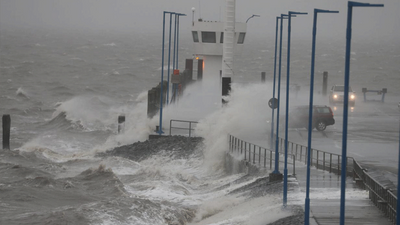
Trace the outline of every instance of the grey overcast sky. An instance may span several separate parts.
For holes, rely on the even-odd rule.
[[[47,27],[63,29],[100,29],[144,32],[149,31],[161,32],[163,10],[188,14],[188,17],[181,17],[181,31],[189,31],[192,17],[191,7],[195,7],[195,20],[200,16],[205,20],[211,20],[218,21],[223,19],[225,0],[0,0],[0,27]],[[308,16],[300,16],[292,20],[292,29],[295,34],[306,36],[311,36],[313,9],[318,8],[332,10],[339,10],[340,14],[319,14],[318,19],[318,32],[327,35],[339,35],[344,36],[346,27],[347,9],[347,1],[343,0],[236,0],[236,19],[243,22],[254,13],[262,17],[251,19],[248,24],[248,34],[258,34],[274,37],[275,33],[275,18],[282,13],[293,11],[309,12]],[[400,41],[400,0],[367,0],[362,2],[386,4],[384,8],[353,8],[353,36],[362,35],[384,39],[388,38]]]

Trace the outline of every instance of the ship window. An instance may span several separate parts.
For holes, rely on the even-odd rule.
[[[202,42],[205,43],[216,43],[216,33],[214,32],[202,32]]]
[[[220,43],[223,43],[224,36],[224,32],[221,32],[220,41]]]
[[[199,42],[198,33],[197,31],[192,31],[193,41],[195,42]]]
[[[244,43],[245,35],[247,33],[242,32],[239,34],[238,43],[239,44],[243,44]]]

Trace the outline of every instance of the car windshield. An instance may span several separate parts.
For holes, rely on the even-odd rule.
[[[334,91],[338,91],[343,92],[344,90],[344,86],[335,86]],[[352,92],[352,90],[350,86],[349,88],[349,92]]]

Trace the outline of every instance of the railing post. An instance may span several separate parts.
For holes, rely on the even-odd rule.
[[[296,156],[294,156],[294,158],[292,154],[293,159],[293,175],[296,175],[295,170],[295,166]]]
[[[264,168],[266,168],[266,149],[264,149]]]
[[[316,165],[317,163],[316,167],[318,170],[319,162],[319,150],[317,150],[317,156]]]
[[[231,145],[232,147],[231,139],[232,139],[231,135],[228,135],[229,139],[229,152],[233,151],[232,150]]]
[[[300,145],[300,161],[302,161],[302,147],[304,146]]]
[[[294,144],[295,143],[291,142],[291,153],[293,156],[293,148]]]
[[[329,171],[331,174],[332,170],[332,154],[330,154],[330,169]]]
[[[191,122],[189,122],[189,137],[191,137]]]
[[[253,153],[253,164],[255,164],[255,154],[256,156],[255,151],[255,146],[254,144]],[[250,149],[249,148],[249,150],[250,150]]]
[[[325,171],[326,170],[325,163],[325,151],[323,154],[323,170]]]
[[[259,147],[259,164],[261,164],[261,147]]]
[[[270,169],[272,169],[272,151],[270,151]]]
[[[249,151],[249,156],[248,161],[251,162],[251,148]]]

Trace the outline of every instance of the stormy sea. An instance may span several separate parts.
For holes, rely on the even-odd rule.
[[[196,121],[192,137],[183,132],[169,137],[147,140],[159,124],[159,114],[149,119],[147,115],[147,91],[160,82],[161,66],[161,34],[154,33],[37,29],[19,29],[3,27],[0,34],[0,96],[1,114],[11,115],[11,149],[0,149],[0,224],[83,224],[125,225],[132,224],[173,225],[196,224],[241,224],[252,225],[303,224],[303,194],[294,178],[289,179],[289,208],[282,210],[282,183],[269,182],[268,173],[247,174],[226,166],[227,135],[232,134],[258,141],[269,147],[271,111],[267,104],[272,95],[274,40],[248,35],[243,52],[235,58],[233,83],[229,103],[223,107],[206,81],[202,85],[197,82],[187,88],[179,101],[164,107],[163,126],[165,135],[169,134],[169,120],[174,119]],[[399,41],[372,43],[354,43],[352,55],[352,86],[358,90],[365,85],[379,83],[379,87],[388,87],[391,96],[400,96],[399,68],[400,48]],[[328,71],[330,84],[343,83],[345,40],[326,40],[317,49],[316,85],[322,86],[322,71]],[[295,103],[306,103],[308,98],[311,41],[299,39],[292,44],[292,82],[302,87]],[[179,51],[180,67],[184,68],[184,60],[192,57],[190,35],[182,33]],[[117,117],[123,115],[127,118],[122,132],[118,133]],[[260,73],[267,72],[267,81],[262,84]],[[325,104],[319,96],[318,88],[316,101]],[[397,101],[389,96],[388,101]]]

